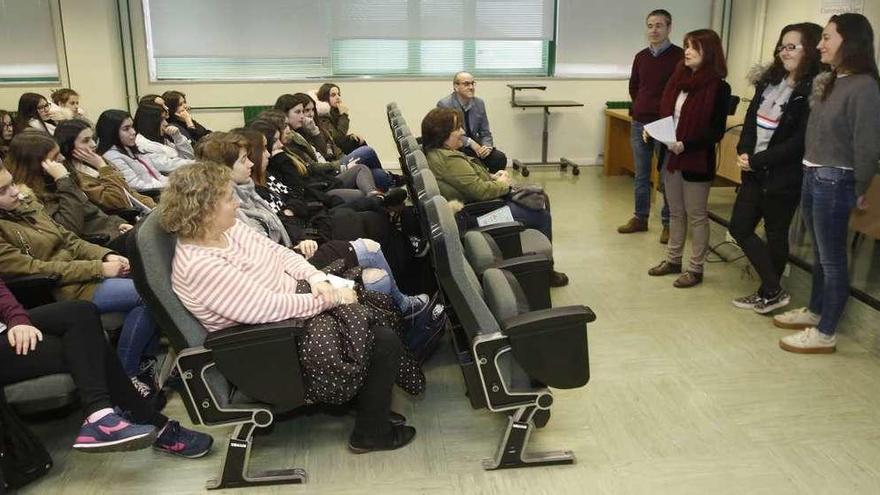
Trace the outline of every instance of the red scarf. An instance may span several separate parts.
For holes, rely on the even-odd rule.
[[[683,142],[700,138],[711,128],[711,122],[721,78],[707,69],[703,68],[693,72],[681,61],[665,87],[660,106],[660,118],[674,115],[675,104],[680,92],[687,92],[687,97],[681,110],[676,130],[676,137]],[[714,154],[714,150],[705,149],[689,150],[677,155],[672,153],[668,154],[667,169],[671,171],[680,170],[698,173],[709,173],[710,153]]]

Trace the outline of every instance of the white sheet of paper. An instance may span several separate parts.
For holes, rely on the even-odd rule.
[[[335,288],[348,288],[353,289],[356,282],[333,275],[328,274],[327,277],[330,284]]]
[[[645,131],[656,140],[667,145],[671,144],[677,141],[673,119],[671,116],[650,123],[644,126]]]
[[[477,222],[478,226],[482,227],[495,224],[509,222],[514,222],[509,206],[505,206],[503,207],[478,217],[477,218]]]

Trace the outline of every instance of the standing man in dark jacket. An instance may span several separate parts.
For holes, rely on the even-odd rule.
[[[453,81],[453,93],[437,102],[437,107],[444,108],[451,108],[459,111],[463,114],[466,134],[463,138],[461,151],[470,156],[479,159],[492,174],[507,167],[507,156],[495,147],[489,124],[488,118],[483,100],[475,96],[475,79],[470,73],[461,71],[455,75]]]
[[[659,9],[649,13],[646,19],[646,29],[649,46],[636,54],[632,66],[631,76],[629,82],[629,92],[632,100],[631,115],[631,142],[635,174],[635,215],[625,224],[618,228],[618,232],[623,234],[647,231],[650,208],[650,183],[652,155],[657,153],[658,163],[662,168],[666,147],[650,138],[646,142],[643,138],[643,126],[658,119],[660,102],[665,86],[683,55],[682,48],[671,43],[669,36],[671,29],[671,15],[667,10]],[[661,214],[663,226],[660,242],[664,244],[668,241],[669,231],[669,213],[664,194],[664,206]]]

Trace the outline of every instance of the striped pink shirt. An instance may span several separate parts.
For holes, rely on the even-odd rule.
[[[312,266],[301,256],[261,235],[240,221],[236,221],[235,225],[224,233],[228,243],[228,248],[213,248],[177,243],[172,268],[172,288],[186,308],[211,332],[239,324],[261,324],[292,318],[307,318],[332,307],[333,303],[309,294],[296,294],[297,280],[306,280],[313,284],[327,279],[326,275]]]

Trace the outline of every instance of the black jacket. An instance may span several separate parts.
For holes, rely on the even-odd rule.
[[[169,125],[177,127],[183,136],[187,138],[193,145],[212,132],[193,119],[194,128],[187,127],[186,122],[174,115],[170,115],[167,120]]]
[[[752,171],[742,171],[742,182],[756,182],[767,194],[799,194],[802,180],[802,161],[805,147],[804,141],[809,112],[809,97],[812,86],[812,79],[806,76],[794,89],[784,108],[779,124],[765,150],[759,153],[754,153],[757,136],[756,114],[763,100],[763,93],[768,84],[764,82],[756,82],[755,95],[748,107],[736,153],[749,155],[749,164]]]

